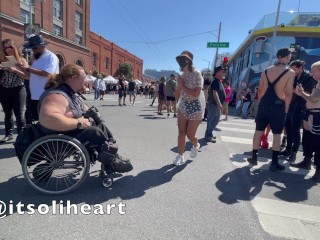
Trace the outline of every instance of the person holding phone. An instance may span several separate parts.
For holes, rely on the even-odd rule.
[[[1,143],[6,143],[13,140],[13,131],[14,127],[13,114],[14,113],[16,120],[17,128],[17,132],[20,133],[22,129],[25,125],[25,119],[23,114],[26,103],[26,89],[24,85],[24,79],[29,79],[28,74],[22,71],[19,67],[15,66],[11,66],[7,64],[9,61],[8,57],[12,56],[20,66],[28,67],[27,61],[23,58],[16,45],[14,41],[10,39],[4,39],[1,46],[0,51],[0,66],[1,70],[0,79],[0,102],[2,106],[5,116],[5,134],[4,138],[0,142]]]

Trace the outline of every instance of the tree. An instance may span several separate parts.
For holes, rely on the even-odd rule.
[[[132,66],[131,64],[126,62],[126,63],[121,64],[119,70],[120,74],[122,74],[127,78],[131,78],[133,76],[132,71]]]
[[[94,68],[92,75],[96,77],[98,75],[98,71],[95,69]]]
[[[103,78],[107,77],[107,74],[103,73],[101,73],[102,77]]]

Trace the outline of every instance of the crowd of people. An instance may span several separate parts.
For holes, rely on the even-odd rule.
[[[12,140],[13,130],[14,128],[12,112],[15,114],[17,126],[17,133],[20,133],[22,129],[26,125],[38,120],[38,102],[41,95],[44,91],[44,87],[50,75],[59,72],[59,61],[56,55],[49,51],[46,47],[47,44],[40,35],[36,35],[29,38],[28,42],[24,44],[24,48],[32,50],[34,60],[30,66],[17,47],[13,40],[9,39],[3,40],[0,52],[0,61],[4,64],[10,56],[14,57],[16,63],[13,65],[1,65],[0,94],[0,101],[5,114],[5,137],[0,142],[5,143]]]
[[[62,68],[59,75],[59,61],[55,54],[45,48],[47,44],[40,35],[30,37],[24,47],[33,51],[33,61],[30,67],[19,51],[14,41],[7,39],[3,40],[0,55],[1,66],[0,85],[0,100],[5,117],[5,135],[0,144],[13,140],[13,113],[16,119],[17,133],[21,132],[26,125],[37,121],[44,133],[60,132],[71,135],[81,140],[88,139],[98,150],[101,162],[106,165],[110,164],[109,160],[104,159],[109,145],[113,138],[110,131],[104,126],[91,126],[91,122],[82,116],[86,108],[73,95],[85,89],[85,73],[82,67],[74,65],[68,65]],[[261,147],[261,138],[267,129],[273,133],[272,160],[270,167],[270,171],[281,171],[285,168],[279,162],[279,155],[287,156],[292,166],[298,168],[311,169],[312,157],[317,170],[312,179],[320,182],[320,150],[318,146],[320,138],[320,62],[314,63],[311,67],[311,73],[304,69],[304,62],[300,60],[291,61],[291,53],[289,48],[280,48],[277,53],[277,62],[262,72],[259,85],[252,90],[248,88],[243,89],[237,99],[236,107],[237,113],[245,120],[249,115],[255,118],[256,128],[253,138],[252,156],[246,160],[253,165],[257,165],[259,148]],[[193,65],[193,53],[184,50],[176,59],[182,73],[179,77],[171,73],[169,81],[163,76],[156,85],[138,86],[134,80],[129,77],[127,82],[124,75],[120,75],[116,86],[119,107],[126,105],[126,96],[129,95],[130,105],[135,105],[136,95],[140,94],[153,99],[151,105],[158,99],[157,115],[162,115],[165,108],[168,118],[173,111],[173,117],[177,117],[178,129],[178,154],[173,161],[173,165],[181,165],[185,163],[185,157],[186,137],[192,142],[190,157],[196,157],[200,146],[197,135],[197,130],[201,122],[205,120],[207,124],[204,138],[208,142],[216,143],[214,131],[220,120],[221,114],[225,115],[224,120],[228,120],[228,108],[234,97],[230,84],[225,78],[226,68],[219,66],[215,68],[211,80],[203,78],[202,74]],[[93,83],[95,100],[103,100],[106,89],[106,85],[100,76]],[[129,160],[117,155],[114,165],[118,172],[131,171],[132,167]],[[300,130],[303,124],[302,142],[304,158],[302,162],[296,163],[296,155],[301,142]],[[10,65],[5,64],[11,56],[15,59],[15,64]],[[284,137],[282,143],[285,148],[281,153],[281,135],[284,131]]]

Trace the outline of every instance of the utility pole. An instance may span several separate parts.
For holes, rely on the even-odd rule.
[[[221,26],[221,20],[219,23],[218,38],[218,45],[216,49],[215,59],[214,64],[214,70],[216,68],[216,64],[218,59],[218,53],[220,40]]]
[[[31,37],[32,31],[32,8],[34,4],[34,2],[33,2],[34,0],[29,0],[29,19],[30,17],[29,26],[29,33]]]
[[[271,47],[270,51],[269,64],[270,67],[272,64],[272,58],[276,42],[276,37],[278,21],[280,11],[281,1],[282,0],[279,0],[278,5],[277,13],[275,22],[273,34]]]

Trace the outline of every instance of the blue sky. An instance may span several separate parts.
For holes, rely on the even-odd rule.
[[[235,0],[141,0],[91,0],[91,18],[90,26],[92,31],[100,35],[144,60],[144,65],[143,69],[172,70],[179,72],[179,67],[174,58],[184,50],[190,50],[194,55],[194,64],[199,70],[208,67],[208,60],[211,64],[215,55],[215,48],[207,48],[207,42],[217,42],[219,23],[222,23],[220,42],[230,42],[230,48],[219,48],[219,53],[228,52],[233,53],[248,35],[248,31],[256,26],[263,16],[269,14],[277,12],[279,0],[245,0],[241,1]],[[291,10],[303,12],[320,12],[320,0],[281,0],[281,6],[280,11],[287,12]]]

